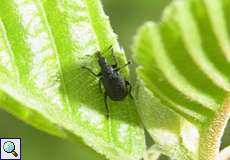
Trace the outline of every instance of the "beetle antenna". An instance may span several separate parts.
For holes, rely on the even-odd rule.
[[[102,52],[105,53],[106,53],[111,50],[113,46],[111,45],[104,51]]]

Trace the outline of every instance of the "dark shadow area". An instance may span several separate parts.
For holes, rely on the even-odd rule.
[[[145,130],[145,136],[146,144],[147,148],[150,148],[154,143],[153,139],[152,139],[150,134],[149,134],[147,130]]]
[[[223,149],[228,146],[230,146],[230,120],[228,120],[228,122],[224,132],[224,134],[221,141],[222,142],[221,145],[220,149],[222,150]]]
[[[170,158],[169,157],[165,155],[161,155],[158,160],[170,160]]]

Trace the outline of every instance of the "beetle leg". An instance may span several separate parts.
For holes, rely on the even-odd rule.
[[[132,63],[129,61],[128,62],[128,63],[123,65],[123,66],[120,67],[115,69],[115,71],[118,71],[122,69]]]
[[[109,108],[107,102],[107,93],[105,91],[104,96],[104,101],[106,109],[106,117],[108,120],[110,113],[109,112]]]
[[[130,81],[125,80],[126,87],[127,86],[129,86],[129,88],[128,92],[131,99],[133,99],[132,92],[132,85],[128,82]]]
[[[99,80],[99,89],[102,94],[102,84],[101,86],[102,76]]]
[[[93,75],[97,77],[101,76],[103,74],[101,72],[97,74],[92,71],[91,69],[84,66],[83,65],[82,69],[86,69],[87,70]]]

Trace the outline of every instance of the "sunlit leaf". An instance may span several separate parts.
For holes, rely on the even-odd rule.
[[[98,152],[111,159],[137,159],[143,157],[144,147],[144,134],[135,109],[134,101],[128,97],[123,101],[117,102],[109,101],[109,105],[111,112],[110,119],[106,119],[105,112],[104,95],[99,91],[97,79],[81,68],[82,66],[86,66],[98,73],[99,69],[94,53],[98,50],[104,51],[112,44],[120,65],[125,63],[124,53],[120,49],[115,36],[111,28],[107,17],[104,13],[99,0],[1,0],[0,7],[0,106],[4,109],[26,122],[38,128],[59,136],[71,139],[80,139],[86,144]],[[111,54],[106,52],[109,63],[112,63]],[[122,75],[128,79],[128,73],[125,69]]]
[[[137,68],[138,80],[138,84],[136,87],[136,100],[138,104],[138,109],[146,128],[156,143],[156,145],[161,152],[175,159],[187,159],[216,160],[219,154],[220,140],[230,113],[230,99],[229,95],[230,87],[230,13],[230,0],[186,0],[188,1],[175,0],[165,11],[162,19],[160,23],[149,22],[140,28],[135,40],[133,47],[134,53],[134,58],[139,67]]]

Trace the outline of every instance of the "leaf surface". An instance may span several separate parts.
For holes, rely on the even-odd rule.
[[[220,140],[230,114],[230,99],[229,95],[230,85],[230,37],[230,22],[229,18],[230,14],[230,2],[227,0],[215,0],[211,1],[205,0],[188,0],[186,1],[174,0],[167,8],[160,23],[148,22],[140,28],[135,38],[133,48],[135,61],[139,65],[137,69],[138,81],[136,89],[136,100],[138,104],[138,110],[147,129],[156,143],[156,147],[163,153],[175,159],[188,159],[215,160],[219,155]]]
[[[120,65],[126,62],[124,54],[119,47],[116,36],[113,32],[109,23],[108,18],[104,13],[101,4],[99,0],[2,0],[0,4],[0,106],[4,109],[30,124],[38,128],[58,136],[70,139],[80,139],[86,144],[98,152],[110,159],[137,159],[143,157],[144,147],[144,133],[135,110],[135,105],[133,101],[127,97],[124,101],[116,102],[109,100],[110,114],[110,119],[106,119],[105,112],[104,95],[99,91],[97,79],[81,68],[83,65],[93,69],[96,73],[100,71],[94,54],[97,50],[104,51],[112,44]],[[127,70],[123,70],[122,74],[127,80],[129,76]],[[111,52],[104,55],[112,63]]]

